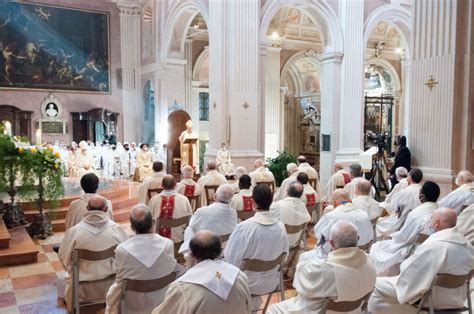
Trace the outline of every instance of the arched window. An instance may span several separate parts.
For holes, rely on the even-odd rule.
[[[201,92],[200,94],[199,92],[199,120],[202,121],[209,121],[209,93],[205,92]]]

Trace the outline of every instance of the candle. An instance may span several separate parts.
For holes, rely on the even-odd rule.
[[[41,129],[37,129],[36,134],[36,145],[41,145],[41,138],[42,132],[41,134]]]
[[[5,134],[9,136],[12,136],[12,132],[11,123],[8,121],[6,121],[4,125],[5,125]]]

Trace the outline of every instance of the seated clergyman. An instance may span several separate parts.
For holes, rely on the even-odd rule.
[[[298,293],[296,297],[270,306],[268,313],[319,313],[328,297],[336,301],[355,301],[367,295],[374,287],[376,279],[375,270],[368,255],[357,247],[358,235],[357,228],[352,224],[346,221],[339,221],[331,226],[329,238],[331,249],[327,260],[320,260],[316,259],[298,263],[293,285]]]
[[[247,276],[236,267],[219,259],[222,251],[220,237],[207,230],[203,230],[196,233],[189,243],[190,253],[193,260],[193,266],[182,276],[170,285],[164,301],[161,305],[154,310],[152,314],[163,313],[250,313],[251,299],[248,284]]]

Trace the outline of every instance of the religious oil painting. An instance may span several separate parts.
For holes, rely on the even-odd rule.
[[[84,92],[110,93],[109,18],[108,13],[73,9],[62,7],[0,0],[0,88],[58,90]]]

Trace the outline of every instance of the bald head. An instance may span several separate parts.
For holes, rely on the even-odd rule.
[[[217,166],[216,167],[216,162],[212,160],[211,160],[207,162],[207,166],[206,167],[208,171],[216,170]]]
[[[332,194],[332,200],[334,208],[335,208],[340,205],[347,202],[351,202],[351,200],[348,192],[343,189],[336,189]]]
[[[191,252],[191,256],[195,258],[197,262],[205,260],[213,260],[219,257],[222,251],[222,249],[220,237],[208,230],[202,230],[195,233],[193,237],[190,241],[189,246]]]
[[[364,180],[360,180],[356,185],[356,194],[359,195],[366,196],[370,194],[372,187],[371,183],[367,180],[363,179]]]
[[[459,172],[456,178],[456,185],[460,186],[471,183],[474,181],[474,177],[471,172],[467,171],[468,170],[464,170]]]
[[[343,169],[343,166],[339,163],[334,163],[333,166],[333,170],[335,174],[336,172]]]
[[[153,221],[151,212],[148,206],[144,204],[138,204],[131,208],[130,217],[130,221],[132,230],[139,234],[154,233],[153,226]]]
[[[441,208],[436,209],[433,213],[431,221],[431,225],[432,229],[436,232],[454,227],[456,224],[457,217],[456,213],[453,209],[445,207],[441,207]]]
[[[182,168],[182,172],[183,178],[189,179],[193,178],[194,169],[191,166],[187,165]]]
[[[173,176],[171,175],[165,175],[163,178],[162,182],[162,186],[164,190],[172,190],[174,189],[176,184]]]
[[[232,199],[234,195],[234,188],[229,184],[224,184],[220,186],[219,186],[215,194],[215,198],[217,202],[228,204]]]
[[[87,209],[90,211],[96,210],[104,212],[108,211],[107,210],[107,202],[105,198],[97,195],[98,196],[94,196],[89,199]]]
[[[257,159],[254,164],[255,168],[259,168],[263,166],[264,166],[264,162],[260,159]]]
[[[351,223],[347,221],[338,221],[331,226],[329,236],[329,242],[333,249],[334,250],[341,248],[357,247],[358,239],[359,239],[357,227]]]
[[[300,182],[296,181],[297,182],[293,182],[288,186],[287,193],[288,197],[292,197],[299,198],[302,196],[304,189],[303,185]]]

